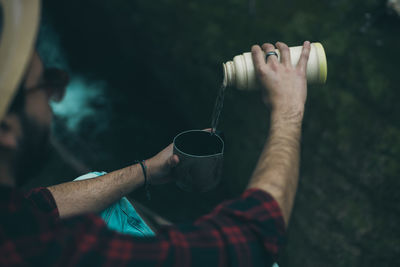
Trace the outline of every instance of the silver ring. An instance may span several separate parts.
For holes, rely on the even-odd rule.
[[[278,54],[274,51],[271,51],[267,53],[266,54],[265,58],[266,62],[269,56],[274,55],[278,58]]]

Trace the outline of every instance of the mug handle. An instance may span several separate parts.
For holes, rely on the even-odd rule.
[[[39,24],[41,0],[0,0],[0,12],[2,12],[3,18],[2,31],[0,37],[0,121],[3,118],[14,95],[32,55]]]

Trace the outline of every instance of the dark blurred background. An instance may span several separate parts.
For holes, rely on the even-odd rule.
[[[328,64],[328,83],[323,86],[309,86],[302,145],[301,179],[288,235],[288,241],[280,263],[283,266],[400,266],[400,227],[400,183],[399,179],[400,139],[399,72],[400,52],[400,17],[388,7],[386,0],[275,0],[271,1],[251,0],[154,0],[70,0],[49,1],[44,0],[42,24],[38,48],[47,65],[63,67],[69,71],[72,80],[64,102],[53,106],[56,116],[54,126],[54,150],[45,169],[30,186],[52,184],[70,180],[89,170],[109,171],[129,165],[136,159],[144,159],[154,155],[170,143],[176,134],[186,129],[202,129],[210,126],[212,109],[222,77],[221,64],[250,49],[253,44],[282,41],[291,46],[301,45],[304,40],[320,41],[326,49]],[[269,112],[262,104],[259,92],[247,93],[228,88],[219,128],[225,133],[226,147],[223,181],[215,191],[200,195],[184,193],[171,184],[152,189],[153,200],[147,201],[142,191],[132,193],[133,198],[174,222],[191,220],[207,212],[220,201],[239,195],[246,186],[268,134]]]

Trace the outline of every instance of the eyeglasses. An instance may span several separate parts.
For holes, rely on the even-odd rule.
[[[49,96],[52,101],[59,102],[62,100],[65,94],[66,88],[69,82],[69,75],[64,71],[60,69],[54,68],[48,68],[44,70],[43,82],[41,86],[42,89],[45,89]]]
[[[45,69],[43,74],[43,78],[39,85],[33,88],[28,89],[27,92],[32,92],[32,90],[44,90],[49,97],[49,99],[55,102],[60,102],[63,98],[65,94],[66,88],[69,82],[69,75],[64,71],[60,69],[54,68]]]

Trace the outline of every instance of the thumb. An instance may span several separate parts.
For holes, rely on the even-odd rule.
[[[169,167],[173,168],[174,167],[179,163],[179,157],[177,155],[173,155],[169,158],[168,163]]]

